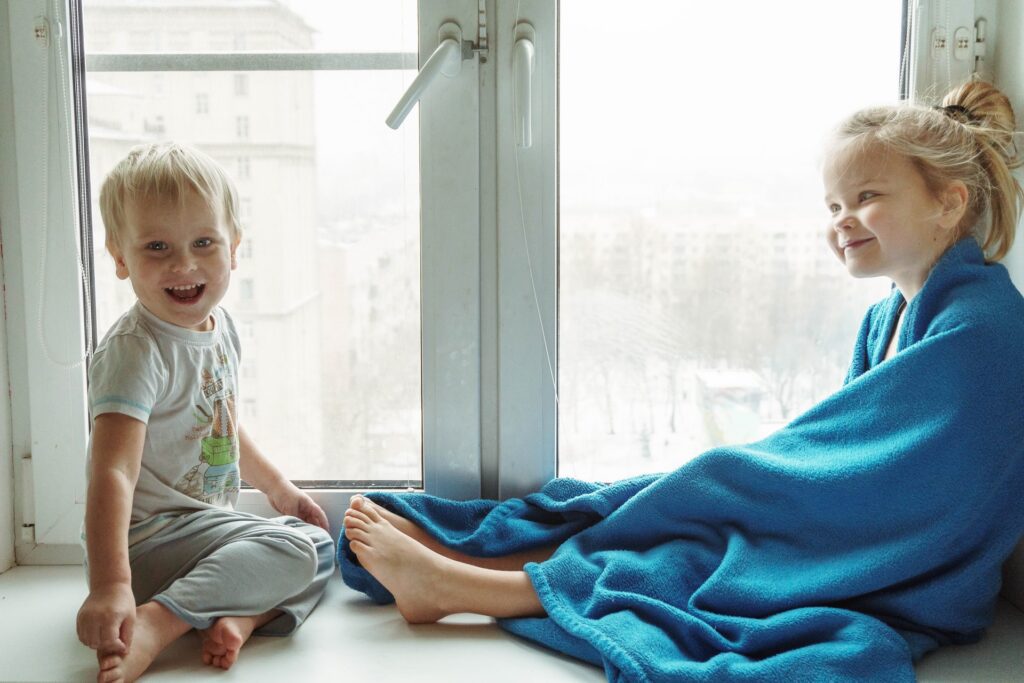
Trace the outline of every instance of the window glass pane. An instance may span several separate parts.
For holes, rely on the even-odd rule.
[[[886,295],[889,284],[881,279],[854,281],[828,250],[824,238],[826,218],[819,168],[821,144],[831,126],[856,108],[895,100],[899,67],[900,3],[887,0],[839,3],[800,1],[767,3],[751,0],[730,4],[728,18],[717,4],[654,0],[643,3],[643,32],[624,33],[612,17],[622,3],[590,0],[562,0],[560,18],[559,475],[608,480],[638,473],[671,470],[716,444],[753,440],[779,427],[841,385],[859,321],[868,304]]]
[[[116,279],[112,263],[104,248],[104,231],[97,203],[102,178],[133,145],[167,138],[198,146],[219,161],[237,183],[244,234],[230,290],[223,303],[237,323],[242,345],[240,417],[263,451],[293,479],[339,481],[394,481],[407,486],[421,482],[418,136],[415,110],[399,133],[384,126],[384,119],[415,72],[391,70],[347,71],[254,71],[88,72],[87,84],[98,326],[102,334],[136,299],[129,285]],[[283,50],[322,39],[345,51],[415,47],[415,3],[366,3],[359,22],[366,34],[358,45],[344,45],[346,31],[334,31],[352,20],[352,3],[276,2],[123,2],[86,0],[84,16],[87,51],[116,35],[115,49],[158,51],[187,41],[191,51],[246,49]],[[263,27],[259,31],[237,34],[238,27]]]
[[[416,0],[389,0],[385,2],[337,2],[322,0],[133,0],[84,0],[88,20],[93,26],[86,25],[86,47],[89,52],[103,53],[276,52],[315,51],[344,52],[415,52],[417,48]],[[166,27],[154,32],[154,27]]]

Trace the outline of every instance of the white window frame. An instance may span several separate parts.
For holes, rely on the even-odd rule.
[[[424,96],[420,105],[422,270],[422,353],[424,487],[427,492],[452,498],[507,497],[534,490],[557,473],[557,192],[558,158],[557,63],[558,3],[547,0],[423,0],[419,9],[419,64],[423,64],[437,47],[439,25],[452,20],[462,27],[463,39],[487,50],[463,62],[459,76],[440,82]],[[17,561],[22,564],[74,562],[81,558],[76,539],[84,506],[85,368],[68,368],[49,362],[38,333],[40,231],[33,210],[42,200],[42,161],[48,144],[51,160],[72,158],[73,133],[53,128],[44,136],[43,102],[50,122],[60,121],[60,99],[45,93],[39,74],[41,48],[31,34],[36,17],[56,12],[54,22],[66,26],[67,0],[23,0],[5,5],[9,19],[13,101],[0,104],[0,131],[14,130],[14,153],[0,157],[0,220],[3,226],[13,449],[16,476],[15,526],[35,524],[35,539],[17,544]],[[46,283],[46,311],[62,311],[46,319],[49,354],[61,359],[75,358],[82,348],[84,320],[81,287],[74,276]],[[533,146],[517,149],[513,133],[512,54],[518,22],[529,22],[534,29]],[[311,63],[338,68],[369,68],[404,55],[293,55],[217,56],[221,70],[250,70],[253,59],[278,68],[306,69]],[[51,225],[77,226],[74,164],[66,174],[52,177],[46,198]],[[78,273],[77,256],[72,239],[52,239],[46,272]],[[312,491],[335,524],[341,519],[350,491]],[[270,512],[260,493],[247,491],[240,496],[240,509]],[[1018,246],[1007,261],[1019,282],[1024,281],[1024,248]],[[159,70],[161,55],[137,57],[140,68]],[[67,31],[50,33],[65,41],[65,55],[70,54]],[[70,103],[69,78],[60,84]],[[478,30],[479,18],[486,17],[486,35]]]
[[[87,442],[84,364],[73,365],[83,354],[85,321],[78,261],[77,166],[69,162],[74,154],[73,132],[60,125],[64,101],[71,103],[70,78],[47,58],[49,48],[33,35],[39,17],[49,16],[48,41],[63,40],[64,55],[70,54],[67,32],[57,28],[66,25],[64,4],[35,0],[8,4],[10,35],[14,154],[5,154],[6,176],[16,178],[17,189],[3,207],[6,302],[8,314],[7,354],[11,366],[12,436],[16,478],[15,528],[27,530],[17,539],[16,556],[18,564],[46,563],[76,555],[84,501],[84,456]],[[45,339],[40,335],[39,312],[44,312]],[[41,256],[47,238],[44,287]],[[41,222],[38,207],[45,202],[47,219]],[[44,68],[51,78],[42,77]],[[58,272],[73,277],[57,277]]]

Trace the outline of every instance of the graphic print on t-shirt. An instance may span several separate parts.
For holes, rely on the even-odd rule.
[[[205,435],[199,441],[198,463],[187,472],[175,485],[175,489],[195,499],[214,505],[223,505],[239,490],[238,446],[235,401],[227,356],[218,344],[217,351],[217,365],[213,370],[203,369],[201,390],[196,398],[194,415],[197,423],[195,430]],[[187,441],[195,443],[194,436]]]

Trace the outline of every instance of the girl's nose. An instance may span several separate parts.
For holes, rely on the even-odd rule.
[[[851,213],[842,208],[832,219],[832,228],[837,232],[843,232],[851,226],[853,219]]]

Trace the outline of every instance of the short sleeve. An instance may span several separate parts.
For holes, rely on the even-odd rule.
[[[105,413],[120,413],[134,418],[148,424],[150,415],[166,383],[167,369],[154,343],[143,336],[132,334],[124,334],[107,339],[94,357],[89,370],[89,386],[88,393],[91,419]]]
[[[239,363],[241,359],[241,347],[240,340],[237,328],[232,317],[225,309],[221,308],[220,311],[223,317],[224,325],[224,337],[234,352],[237,360]]]

